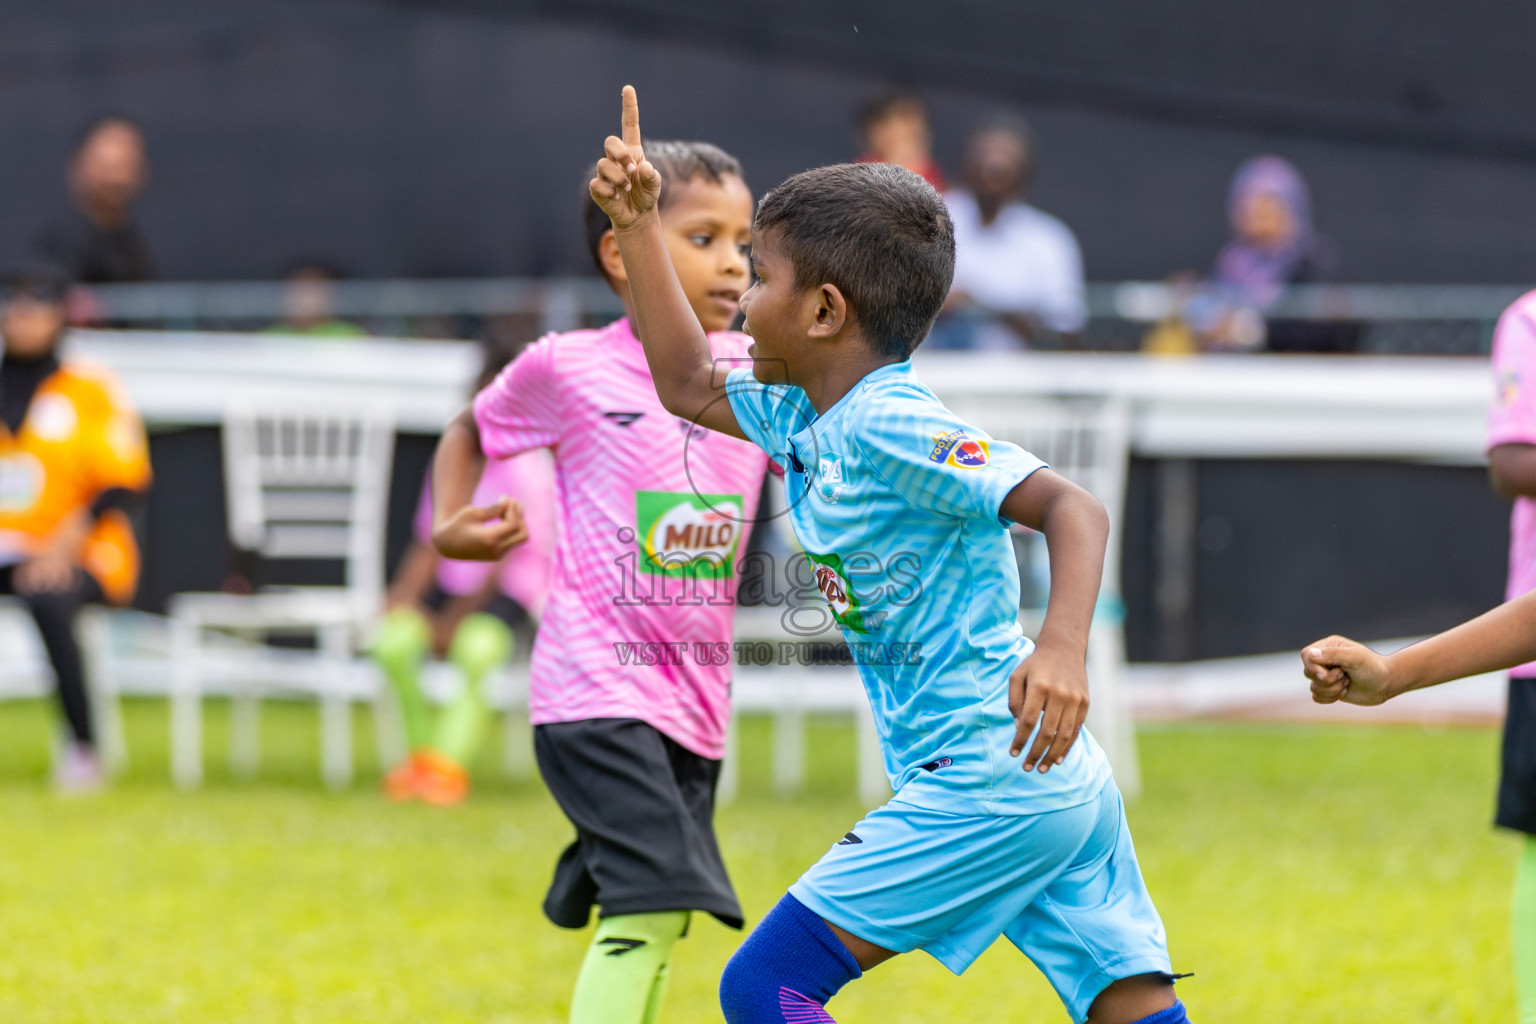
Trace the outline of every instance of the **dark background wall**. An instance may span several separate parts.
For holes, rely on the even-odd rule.
[[[1231,169],[1247,155],[1272,150],[1293,158],[1312,179],[1321,224],[1341,245],[1352,280],[1524,282],[1536,278],[1536,70],[1529,58],[1536,8],[1511,2],[1392,4],[1368,0],[1274,0],[1265,4],[1186,0],[1006,0],[781,2],[368,2],[360,0],[12,2],[0,27],[0,253],[12,254],[64,198],[60,169],[72,134],[90,115],[117,109],[141,119],[149,135],[155,174],[141,214],[167,278],[274,277],[296,257],[329,256],[356,276],[538,274],[587,270],[574,221],[584,167],[617,121],[617,87],[628,80],[641,87],[645,128],[654,135],[707,137],[739,153],[759,190],[804,167],[854,156],[852,111],[890,80],[917,86],[933,101],[939,156],[952,167],[968,124],[999,107],[1026,113],[1039,135],[1038,203],[1077,229],[1092,278],[1146,278],[1207,263],[1224,235],[1223,192]]]

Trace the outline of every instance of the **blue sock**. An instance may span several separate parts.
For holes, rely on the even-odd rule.
[[[720,1002],[727,1024],[835,1024],[823,1006],[842,986],[863,974],[853,956],[820,917],[787,893],[756,927],[732,957],[721,976]]]
[[[1189,1024],[1189,1020],[1182,1002],[1176,1001],[1173,1006],[1141,1019],[1133,1024]]]

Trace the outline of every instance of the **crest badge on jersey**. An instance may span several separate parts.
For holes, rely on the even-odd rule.
[[[969,437],[963,430],[954,430],[933,435],[934,447],[929,456],[931,461],[960,468],[981,468],[989,463],[989,441]]]
[[[817,472],[817,488],[822,497],[830,503],[837,504],[847,485],[844,469],[843,457],[838,454],[828,454],[819,456]]]

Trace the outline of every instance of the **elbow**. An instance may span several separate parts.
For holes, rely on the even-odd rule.
[[[1085,503],[1085,511],[1095,533],[1107,547],[1111,526],[1110,518],[1107,509],[1097,497],[1089,494]]]
[[[673,416],[692,422],[699,416],[702,407],[691,398],[691,381],[664,386],[658,381],[656,385],[658,397],[664,409]]]
[[[1097,497],[1083,489],[1077,487],[1070,495],[1065,503],[1070,510],[1069,515],[1090,538],[1101,548],[1107,547],[1110,530],[1110,519],[1106,508]]]
[[[1488,472],[1489,483],[1492,489],[1499,497],[1506,499],[1513,499],[1520,496],[1520,491],[1513,480],[1506,475],[1497,464],[1490,464]]]
[[[664,409],[671,415],[684,419],[688,419],[690,414],[684,411],[684,405],[678,398],[678,393],[670,390],[663,392],[658,389],[658,396]]]

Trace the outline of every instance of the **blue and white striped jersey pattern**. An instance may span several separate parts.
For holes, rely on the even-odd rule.
[[[898,801],[959,814],[1028,814],[1074,806],[1094,798],[1110,776],[1107,761],[1086,729],[1064,762],[1046,774],[1026,773],[1008,751],[1015,727],[1008,706],[1008,676],[1034,648],[1017,621],[1020,578],[1000,506],[1011,489],[1045,464],[1016,445],[994,440],[949,411],[903,362],[874,370],[820,417],[799,388],[760,384],[749,369],[734,370],[727,378],[726,392],[744,433],[783,466],[791,520],[809,561],[796,567],[800,582],[820,590],[854,654],[878,724],[885,765]]]

